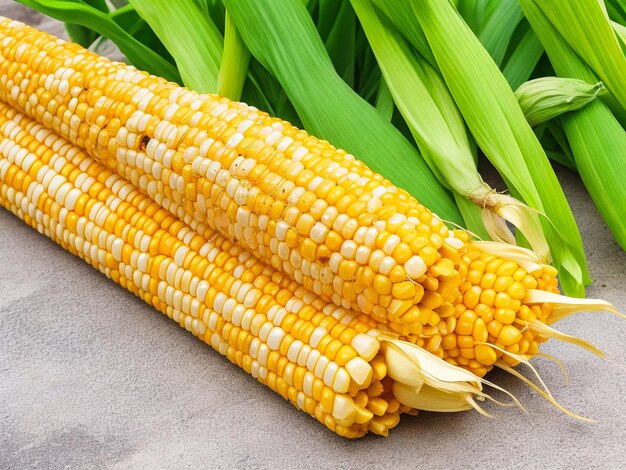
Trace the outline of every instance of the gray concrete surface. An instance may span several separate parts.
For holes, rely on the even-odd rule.
[[[572,411],[597,420],[592,425],[571,419],[517,381],[497,371],[489,377],[514,393],[529,411],[489,408],[497,417],[490,421],[474,412],[451,414],[422,413],[416,417],[405,416],[387,440],[373,435],[354,442],[339,438],[160,314],[4,210],[0,209],[0,468],[364,468],[624,468],[626,435],[626,321],[607,314],[584,314],[563,321],[558,328],[591,340],[610,356],[605,362],[573,346],[551,341],[542,350],[563,359],[571,378],[566,386],[558,366],[540,357],[533,361],[558,400]],[[626,313],[626,256],[614,241],[575,174],[561,168],[559,175],[581,228],[594,283],[588,290],[589,296],[604,298]],[[0,13],[37,24],[38,18],[26,17],[22,8],[0,0]],[[60,30],[59,26],[47,21],[43,27]]]

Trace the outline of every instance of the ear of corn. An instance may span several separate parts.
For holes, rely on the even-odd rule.
[[[468,371],[449,364],[418,347],[369,328],[345,310],[321,302],[301,287],[297,287],[222,237],[206,232],[209,236],[195,231],[137,191],[134,186],[90,158],[81,150],[5,105],[0,103],[0,204],[44,234],[162,312],[257,379],[340,435],[351,438],[363,436],[368,431],[383,435],[398,424],[400,413],[423,409],[434,411],[451,411],[449,402],[456,403],[454,410],[479,409],[473,399],[491,398],[482,389],[482,383],[492,385]]]
[[[374,416],[367,409],[368,397],[376,403],[376,414],[385,417],[387,422],[396,423],[397,410],[385,415],[389,404],[374,389],[382,391],[380,371],[375,379],[369,362],[377,356],[376,337],[365,336],[348,326],[343,326],[342,343],[328,333],[347,316],[336,309],[337,318],[323,314],[314,307],[305,305],[310,294],[300,298],[271,280],[267,268],[250,258],[232,256],[228,250],[230,243],[218,238],[214,243],[189,228],[145,197],[140,195],[134,187],[53,134],[2,105],[2,155],[6,157],[1,160],[2,201],[5,206],[102,272],[164,313],[254,376],[337,432],[352,437],[360,436]],[[350,387],[350,361],[357,365],[353,378],[371,388],[375,395],[361,397],[361,411],[347,393]],[[356,412],[366,419],[365,426],[348,424],[356,419]],[[361,358],[348,340],[349,336],[368,360]],[[351,420],[341,415],[346,408],[351,410]],[[364,350],[357,345],[364,338],[368,346]],[[361,387],[354,383],[352,393],[355,397]],[[357,323],[351,322],[362,331],[370,331]],[[28,152],[28,148],[36,149],[37,153]],[[343,421],[348,427],[336,426]]]
[[[542,77],[522,84],[514,93],[528,122],[533,127],[567,112],[579,109],[592,101],[605,89],[603,83],[599,82],[594,85],[581,80],[555,77]]]
[[[566,340],[565,336],[543,327],[554,308],[573,313],[589,306],[576,300],[537,295],[536,290],[557,293],[556,269],[542,265],[536,255],[525,249],[492,242],[470,242],[467,232],[448,230],[437,217],[379,176],[333,147],[255,109],[214,96],[199,95],[125,65],[97,57],[74,44],[61,42],[16,22],[0,19],[0,99],[33,117],[46,127],[36,129],[37,138],[48,139],[53,153],[65,147],[69,157],[81,150],[63,142],[63,136],[98,160],[90,165],[77,160],[78,173],[62,160],[48,165],[49,152],[41,148],[43,163],[35,164],[27,146],[14,148],[20,130],[8,129],[2,153],[7,158],[0,173],[11,209],[20,217],[26,212],[20,208],[34,178],[49,195],[37,225],[45,230],[52,215],[64,238],[64,225],[79,227],[75,216],[92,217],[105,235],[90,231],[90,243],[100,243],[90,258],[113,277],[120,247],[106,233],[122,236],[133,247],[152,256],[168,255],[181,270],[165,267],[165,295],[193,304],[166,287],[188,278],[183,270],[197,267],[197,275],[211,275],[205,263],[227,263],[226,249],[240,261],[221,265],[204,286],[212,291],[212,308],[223,308],[239,277],[245,275],[248,283],[285,283],[286,293],[272,284],[263,297],[251,288],[243,291],[240,303],[264,298],[265,306],[279,304],[298,315],[271,320],[292,336],[299,352],[318,326],[329,326],[329,338],[322,353],[338,365],[317,377],[335,394],[362,390],[351,385],[381,387],[368,383],[369,367],[383,379],[396,362],[384,357],[385,367],[375,365],[380,343],[404,350],[417,377],[395,376],[404,403],[410,406],[432,397],[443,408],[457,408],[462,400],[476,408],[474,397],[487,398],[480,389],[483,377],[495,363],[514,364],[536,353],[547,332]],[[317,233],[310,225],[316,213],[324,227],[324,213],[334,217],[326,233],[342,234],[335,252],[330,238],[316,243]],[[339,200],[356,189],[355,180],[368,188],[367,200],[380,199],[381,206],[372,211],[357,198]],[[163,230],[175,229],[181,243],[152,238],[160,225]],[[333,416],[342,427],[351,423],[345,407],[347,397]],[[216,249],[203,247],[219,233],[231,237]],[[431,354],[470,371],[466,375],[435,360]],[[130,206],[111,200],[103,184],[127,201]],[[354,357],[341,346],[348,345],[364,360],[348,365]],[[304,174],[310,183],[290,201]],[[358,251],[378,258],[360,265]],[[268,262],[267,266],[241,250],[246,247]],[[316,295],[346,306],[342,308],[322,302]],[[346,308],[352,307],[368,314],[355,316]],[[379,212],[383,202],[395,212]],[[275,168],[283,168],[282,178],[274,177]],[[128,178],[132,185],[124,185],[118,175]],[[288,176],[295,164],[298,177]],[[193,243],[192,231],[202,237]],[[322,276],[330,270],[331,283]],[[331,255],[326,261],[317,250]],[[156,201],[152,205],[139,191]],[[100,163],[117,174],[106,173]],[[126,229],[121,218],[134,226]],[[355,178],[340,177],[360,172]]]
[[[551,249],[555,265],[559,268],[561,284],[566,292],[573,295],[582,296],[584,292],[584,284],[589,282],[581,239],[575,222],[561,188],[543,150],[523,115],[513,93],[497,66],[451,5],[447,2],[424,0],[413,2],[413,11],[428,39],[443,76],[455,100],[479,146],[505,179],[513,195],[546,216],[559,228],[558,233],[548,220],[542,220],[542,225]]]
[[[453,275],[456,253],[464,245],[445,226],[441,220],[406,194],[343,152],[253,108],[213,96],[201,96],[121,65],[98,58],[79,63],[85,56],[68,43],[50,55],[50,66],[67,75],[56,106],[71,106],[79,100],[69,92],[82,86],[80,118],[67,107],[67,118],[73,115],[83,123],[82,130],[71,129],[61,120],[43,112],[38,118],[113,166],[128,162],[147,173],[139,187],[176,206],[176,213],[202,217],[210,224],[248,248],[268,263],[283,269],[295,279],[336,304],[348,306],[376,316],[380,322],[391,317],[394,324],[416,325],[417,308],[424,291],[411,280],[444,278]],[[2,96],[15,106],[22,102],[22,93],[36,96],[38,90],[44,101],[57,86],[48,90],[32,81],[28,90],[3,91]],[[19,54],[30,58],[37,51],[33,44]],[[138,151],[150,156],[147,163],[133,158]],[[175,126],[195,114],[196,118],[180,130]],[[97,139],[88,137],[99,127],[103,131]],[[442,297],[441,304],[448,304],[454,297]],[[76,55],[68,62],[62,57],[68,53]],[[421,236],[410,233],[419,227]],[[367,239],[368,246],[356,251]],[[98,68],[103,74],[92,74]],[[112,114],[115,108],[123,114]]]

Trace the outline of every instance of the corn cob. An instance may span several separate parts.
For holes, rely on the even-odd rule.
[[[482,376],[501,356],[508,363],[516,363],[515,354],[534,354],[540,342],[557,333],[544,327],[553,306],[566,301],[560,296],[535,295],[537,291],[556,292],[556,270],[542,265],[529,253],[499,245],[470,243],[467,233],[448,230],[436,216],[344,153],[252,108],[210,95],[198,95],[124,65],[109,62],[77,47],[13,22],[4,21],[1,52],[7,60],[0,67],[2,80],[1,97],[86,150],[100,161],[122,175],[184,221],[205,221],[327,300],[368,313],[372,319],[361,318],[374,328],[384,323],[413,342]],[[302,229],[301,225],[328,229],[323,243],[316,245],[314,233]],[[587,309],[611,309],[606,303],[592,302],[582,306],[568,305],[569,312]],[[428,268],[419,278],[410,267],[421,259]],[[295,186],[304,177],[316,193]],[[342,266],[351,266],[348,280]],[[373,212],[368,207],[385,203]]]
[[[480,389],[481,379],[466,371],[447,365],[447,385],[420,378],[425,371],[437,378],[437,371],[410,358],[420,354],[421,361],[441,361],[426,351],[368,327],[343,308],[328,304],[239,249],[223,236],[208,240],[142,194],[130,183],[102,166],[83,151],[5,104],[0,102],[0,203],[14,214],[171,318],[256,378],[343,437],[359,437],[368,431],[384,435],[397,424],[401,413],[415,413],[413,407],[435,410],[458,410],[476,407],[472,396],[487,397]],[[450,382],[450,373],[456,374],[456,382]]]

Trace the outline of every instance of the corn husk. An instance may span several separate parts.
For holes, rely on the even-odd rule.
[[[422,154],[442,183],[457,194],[468,199],[483,210],[483,224],[491,238],[511,243],[514,238],[504,220],[511,222],[523,232],[544,261],[549,259],[549,249],[536,213],[522,203],[508,196],[498,193],[484,182],[478,172],[464,122],[443,80],[437,71],[418,54],[413,52],[410,46],[390,21],[378,12],[370,0],[351,0],[376,56],[384,78],[388,85],[395,102],[407,123]],[[470,231],[477,225],[472,219],[474,212],[466,214],[467,206],[459,204]]]
[[[535,3],[545,17],[583,61],[587,63],[597,76],[603,82],[610,93],[605,97],[613,112],[623,121],[626,117],[626,57],[620,46],[618,38],[610,22],[603,2],[596,0],[543,0]],[[535,28],[537,34],[541,33]]]
[[[559,183],[540,144],[526,120],[511,89],[495,63],[450,3],[431,0],[414,0],[412,4],[414,13],[428,40],[443,76],[472,134],[485,154],[504,178],[513,196],[520,198],[526,204],[547,217],[542,219],[542,225],[552,253],[554,263],[561,275],[561,285],[569,295],[584,296],[584,284],[589,282],[582,242],[577,226]]]
[[[232,100],[240,100],[244,85],[247,75],[250,58],[250,53],[244,43],[230,15],[226,12],[225,19],[224,42],[223,50],[216,87],[217,94],[227,97]]]
[[[529,124],[534,127],[567,112],[579,109],[594,100],[605,88],[601,81],[591,85],[584,81],[570,78],[542,77],[524,83],[515,91],[515,95]]]
[[[602,100],[595,100],[582,109],[562,116],[561,120],[574,157],[576,166],[587,189],[618,243],[626,250],[626,192],[623,185],[626,180],[626,132]],[[519,0],[525,13],[542,42],[555,69],[560,76],[576,78],[592,83],[597,81],[597,77],[549,22],[536,3],[532,0]]]

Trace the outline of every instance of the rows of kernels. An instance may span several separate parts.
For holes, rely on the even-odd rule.
[[[337,353],[336,362],[341,365],[354,355],[348,345],[361,357],[367,360],[374,356],[379,347],[377,340],[365,332],[372,333],[366,326],[358,321],[353,314],[342,308],[327,304],[288,278],[283,274],[260,262],[224,237],[208,235],[209,230],[203,234],[222,252],[228,251],[232,258],[229,260],[239,259],[241,263],[232,271],[237,273],[237,278],[253,283],[257,287],[263,289],[265,301],[270,298],[284,307],[289,307],[289,313],[283,317],[283,322],[288,324],[305,321],[309,322],[316,327],[311,336],[311,341],[319,344],[318,349],[328,345],[329,349],[326,353],[331,354],[341,343],[341,347]],[[335,340],[328,344],[329,339],[320,335],[330,334]],[[190,220],[190,227],[196,225],[194,220]]]
[[[351,399],[346,395],[336,395],[327,388],[323,388],[323,383],[318,379],[312,378],[312,390],[322,390],[319,394],[319,401],[315,400],[314,395],[308,395],[295,384],[291,385],[301,370],[296,365],[292,368],[282,368],[283,377],[274,372],[261,367],[256,359],[240,349],[247,339],[239,333],[235,347],[225,339],[232,341],[233,331],[226,328],[218,329],[210,335],[199,333],[193,325],[194,320],[188,315],[165,304],[164,300],[144,291],[131,281],[132,278],[119,277],[119,281],[121,285],[153,305],[213,347],[260,381],[269,386],[300,409],[317,418],[332,430],[345,437],[361,437],[371,424],[350,423]],[[0,204],[55,241],[71,252],[79,256],[110,277],[112,272],[110,267],[99,263],[97,259],[106,256],[106,251],[90,249],[85,253],[71,243],[72,234],[53,219],[48,220],[49,228],[37,223],[35,219],[30,217],[26,211],[33,212],[32,208],[27,206],[24,212],[24,195],[10,190],[0,183]],[[230,332],[229,338],[223,338],[228,332]],[[340,404],[335,409],[335,402]],[[339,419],[332,415],[339,414]],[[9,201],[20,201],[13,204]]]
[[[136,218],[138,211],[129,212],[127,208],[123,214],[130,220],[136,219],[137,225],[127,232],[126,239],[120,238],[119,243],[124,241],[133,244],[136,249],[148,250],[151,244],[157,249],[157,254],[170,256],[179,262],[164,262],[168,280],[178,283],[185,282],[187,289],[192,276],[202,275],[208,279],[215,278],[221,288],[207,287],[209,282],[200,283],[202,300],[224,317],[228,317],[239,311],[243,321],[249,319],[253,326],[266,333],[277,349],[288,349],[289,354],[298,356],[305,360],[309,356],[303,351],[314,352],[308,344],[312,339],[317,343],[318,353],[326,356],[331,361],[324,367],[318,366],[312,369],[340,393],[349,389],[350,375],[344,367],[354,367],[360,376],[367,375],[366,362],[355,359],[357,355],[350,345],[345,345],[333,338],[323,329],[318,330],[304,320],[298,319],[294,322],[285,308],[279,309],[275,300],[263,296],[263,292],[249,283],[244,283],[231,276],[225,267],[235,265],[236,259],[216,249],[211,252],[212,245],[203,244],[203,249],[209,253],[202,258],[168,233],[158,231],[153,238],[142,222],[151,222],[154,229],[158,226],[149,218]],[[120,216],[103,205],[93,217],[103,225],[115,226]],[[46,164],[42,169],[44,181],[50,173],[55,175],[47,178],[52,186],[55,181],[63,181],[59,190],[74,182],[66,180]],[[100,180],[120,178],[101,169],[96,163],[90,167]],[[63,164],[62,157],[52,154],[55,162],[42,161],[60,169],[73,167],[70,163]],[[6,139],[2,147],[11,155],[18,153],[18,144]],[[98,198],[102,201],[109,200],[110,192],[104,189],[99,191]],[[13,139],[19,127],[8,122],[5,127],[9,128],[9,133]],[[297,312],[303,306],[302,302],[292,302],[290,312]],[[117,208],[122,204],[120,200],[113,199],[108,202]],[[139,255],[138,262],[147,263],[147,257]],[[193,272],[186,269],[194,262],[197,269]],[[286,317],[282,322],[274,321],[277,316]],[[120,244],[117,252],[121,259],[123,251]],[[336,356],[344,362],[341,366],[335,362]],[[191,296],[187,295],[187,303],[191,306]],[[214,263],[197,263],[206,259]],[[124,236],[119,229],[116,236]],[[283,329],[285,324],[289,324],[291,328]],[[264,302],[260,310],[259,300]],[[81,162],[90,162],[87,157]],[[30,142],[33,137],[26,136]],[[213,276],[218,271],[220,276]],[[311,338],[315,330],[316,336]]]
[[[508,363],[515,364],[515,360],[487,344],[491,344],[512,354],[533,355],[538,351],[539,344],[547,339],[528,328],[528,322],[535,319],[545,322],[551,311],[549,305],[529,305],[523,304],[527,289],[539,289],[558,293],[556,270],[548,266],[530,273],[521,267],[518,263],[488,254],[475,247],[470,247],[459,267],[459,272],[463,279],[448,334],[442,338],[443,355],[448,361],[468,368],[478,375],[484,375],[500,357]]]
[[[364,311],[393,326],[417,323],[419,309],[410,308],[420,302],[424,290],[410,279],[433,288],[454,273],[457,254],[462,245],[433,214],[345,153],[251,107],[210,96],[199,96],[184,90],[172,94],[172,86],[129,68],[92,57],[75,46],[62,44],[51,47],[39,33],[11,30],[13,37],[31,41],[30,49],[25,47],[18,60],[26,64],[42,49],[50,60],[31,67],[31,78],[21,92],[4,69],[17,95],[7,91],[5,97],[45,123],[102,159],[111,168],[115,160],[129,162],[144,174],[142,189],[146,192],[151,184],[162,199],[176,202],[190,214],[202,214],[219,229],[329,301]],[[8,59],[15,59],[16,43],[6,42],[3,52]],[[55,100],[56,117],[44,118],[51,100]],[[442,296],[447,310],[451,301]],[[409,333],[418,334],[419,324]]]
[[[283,299],[283,307],[293,301],[295,305],[290,311],[299,313],[300,319],[307,320],[311,319],[317,327],[323,321],[323,325],[315,331],[317,339],[326,343],[327,339],[320,336],[320,332],[327,328],[334,337],[348,343],[354,343],[359,354],[369,359],[376,352],[375,341],[371,338],[365,338],[357,333],[364,331],[363,326],[353,322],[350,314],[340,307],[335,308],[324,303],[297,285],[269,267],[263,265],[224,238],[207,229],[203,234],[206,239],[211,239],[215,246],[213,250],[230,251],[232,257],[223,261],[233,264],[235,257],[245,262],[243,266],[238,265],[232,272],[238,272],[237,277],[248,282],[254,281],[257,286],[265,280],[271,279],[274,283],[266,287],[273,294],[280,294],[277,299]],[[158,205],[137,194],[133,194],[134,205],[146,203],[146,210],[151,210],[154,214],[165,213]],[[41,137],[47,133],[38,126],[31,125],[31,135]],[[195,241],[195,245],[199,250],[203,245],[200,236],[192,237],[191,232],[187,232],[185,236],[189,239]],[[98,181],[105,182],[107,178],[114,177],[109,172],[98,170],[97,175]],[[318,312],[311,311],[311,307],[301,309],[303,303],[328,313],[326,317]],[[284,289],[290,289],[301,301],[290,297]],[[343,356],[347,355],[352,356],[352,352],[342,347]],[[338,323],[350,325],[342,330]],[[126,209],[132,213],[134,209],[131,204]],[[191,225],[195,228],[200,225],[191,220]],[[272,291],[276,284],[280,287],[280,291]],[[210,252],[209,248],[205,246],[205,251]],[[174,236],[178,233],[170,230]],[[179,237],[181,241],[185,241],[183,237]]]
[[[151,286],[152,279],[146,279],[147,273],[143,273],[129,265],[120,262],[119,266],[122,267],[117,272],[122,273],[116,280],[125,287],[144,298],[147,302],[151,303],[161,310],[166,306],[168,310],[168,314],[183,326],[202,338],[206,330],[207,325],[213,323],[217,330],[210,336],[207,335],[204,339],[211,344],[223,354],[228,355],[230,359],[237,363],[243,367],[246,362],[245,357],[249,358],[247,361],[251,370],[245,369],[253,375],[260,376],[262,380],[268,374],[259,363],[254,356],[241,356],[240,352],[242,348],[236,349],[231,346],[230,349],[225,349],[228,343],[222,342],[216,343],[220,328],[230,332],[230,334],[223,333],[223,340],[229,340],[236,344],[249,343],[250,347],[254,347],[254,339],[249,341],[251,334],[240,329],[230,327],[228,322],[213,321],[209,316],[209,322],[199,323],[197,318],[193,318],[187,312],[179,310],[175,307],[177,303],[182,303],[175,300],[178,295],[184,296],[185,292],[176,290],[170,295],[165,294],[158,297],[159,293],[158,287],[156,292],[147,292],[148,286]],[[94,225],[91,231],[91,239],[95,242],[97,240],[103,245],[99,250],[95,244],[89,247],[87,242],[80,241],[79,237],[63,227],[64,223],[55,223],[54,219],[46,219],[39,216],[38,218],[44,225],[36,222],[37,214],[33,220],[39,229],[49,226],[52,227],[52,234],[58,233],[57,229],[64,233],[57,238],[65,247],[80,255],[82,253],[81,248],[85,249],[83,257],[91,261],[95,267],[100,269],[111,277],[116,278],[115,263],[111,258],[111,253],[106,250],[111,250],[110,244],[116,244],[109,241],[112,234],[108,236],[102,237],[104,230],[98,231]],[[15,185],[20,189],[25,189],[26,193],[21,193],[15,190],[9,191],[7,197],[6,185],[3,186],[3,196],[11,200],[15,201],[16,194],[21,206],[27,199],[23,196],[33,189],[29,189],[38,186],[30,180],[30,176],[22,170],[16,170],[17,166],[13,164],[7,165],[8,160],[3,160],[0,166],[3,169],[1,173],[6,183]],[[43,212],[37,206],[43,198],[46,202],[43,203],[44,208],[49,209],[53,215],[57,216],[61,219],[64,217],[69,221],[72,215],[77,215],[74,211],[69,212],[57,202],[48,204],[52,197],[42,197],[46,194],[35,190],[40,196],[36,204],[32,204],[26,212],[39,211],[39,215]],[[311,378],[319,390],[327,390],[324,392],[326,413],[333,412],[333,407],[331,398],[335,395],[319,379]],[[285,379],[288,384],[295,372],[295,377],[301,376],[301,378],[311,374],[301,367],[297,366],[291,369],[286,368],[288,375]],[[302,404],[306,397],[299,392],[295,393],[294,388],[290,385],[287,398],[293,401],[295,405]],[[7,154],[10,158],[16,154],[20,154],[21,148],[17,151],[13,148],[7,148],[7,141],[3,140],[1,148],[3,153],[6,149]],[[13,138],[25,138],[23,131],[16,131],[14,127],[9,134]],[[152,266],[149,270],[162,273],[161,268]],[[344,410],[345,410],[347,398],[342,398],[340,401]],[[107,199],[110,204],[115,204],[115,200],[113,200],[109,197],[102,197],[102,199]],[[78,248],[73,249],[67,244],[71,242],[75,242]],[[61,166],[61,173],[64,173],[68,166],[67,164]],[[161,286],[167,279],[165,274],[160,280]],[[78,217],[76,221],[79,225],[84,217]],[[344,429],[339,429],[337,432],[350,434]],[[241,339],[242,334],[248,336],[248,341]],[[14,212],[19,212],[18,206],[13,206]],[[344,415],[341,419],[346,424],[346,418]],[[309,406],[305,409],[311,414],[310,410],[311,406]],[[56,154],[53,158],[61,160]],[[216,317],[216,313],[211,313],[214,319]],[[325,418],[325,422],[328,424],[329,418]],[[101,188],[99,194],[105,193]],[[240,358],[235,360],[234,354]],[[66,172],[72,174],[72,169]],[[49,181],[53,181],[57,174]],[[20,161],[24,160],[22,154]],[[184,311],[184,299],[182,305]],[[272,368],[268,370],[273,373]],[[6,130],[6,125],[2,130]],[[43,188],[43,184],[38,187]],[[95,219],[100,218],[96,215]],[[233,340],[234,336],[238,339]],[[203,316],[206,318],[206,312]],[[31,165],[36,162],[32,161]],[[48,155],[52,154],[48,151]],[[235,332],[239,332],[238,336]]]
[[[320,409],[328,415],[325,419],[326,424],[335,419],[332,414],[350,407],[350,398],[345,395],[337,395],[316,378],[299,366],[285,361],[274,364],[283,375],[279,376],[271,370],[271,361],[268,369],[264,369],[255,357],[245,353],[246,349],[234,349],[226,340],[236,337],[237,345],[246,344],[252,349],[255,341],[248,332],[240,331],[240,335],[233,335],[236,331],[226,322],[215,322],[215,330],[208,330],[194,318],[167,303],[172,301],[166,296],[157,299],[155,293],[146,293],[139,285],[148,284],[155,278],[145,281],[146,273],[142,273],[131,266],[120,263],[118,268],[126,275],[118,278],[119,283],[166,313],[173,319],[211,345],[221,353],[227,356],[261,381],[276,382],[278,391],[297,406],[314,415],[319,414],[314,397],[318,399]],[[106,247],[91,246],[62,226],[65,225],[48,214],[47,221],[35,203],[27,204],[26,194],[2,183],[0,190],[1,199],[8,201],[5,206],[47,234],[73,253],[78,254],[110,277],[115,273]],[[306,389],[294,387],[294,381],[298,376],[309,381],[312,395],[306,395]],[[12,171],[9,175],[10,183],[21,186],[21,182],[14,181],[17,173]],[[349,416],[340,415],[337,419],[347,425],[351,425]],[[57,210],[53,202],[50,208],[52,214],[60,214],[63,209]],[[28,175],[23,175],[26,187],[32,187],[32,182],[28,180]],[[349,430],[336,429],[334,424],[333,430],[349,435]],[[174,299],[182,291],[175,291],[173,295]],[[48,225],[38,224],[36,220],[41,220]],[[339,409],[335,404],[338,400],[340,404]]]

